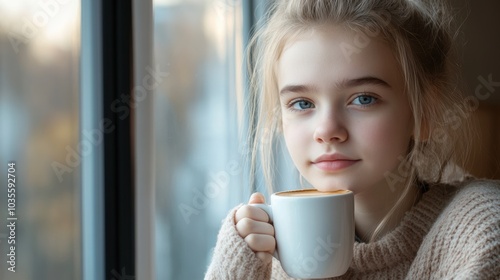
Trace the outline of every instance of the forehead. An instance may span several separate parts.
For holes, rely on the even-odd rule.
[[[283,50],[276,66],[276,74],[278,78],[279,88],[288,83],[299,84],[303,83],[320,82],[325,83],[329,81],[333,83],[343,80],[369,76],[377,77],[384,80],[392,87],[403,89],[404,82],[400,66],[394,55],[393,50],[386,41],[376,36],[370,36],[364,33],[342,26],[331,25],[318,27],[298,34],[289,39],[285,44]]]

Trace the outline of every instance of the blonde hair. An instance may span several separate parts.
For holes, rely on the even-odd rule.
[[[351,28],[357,32],[369,33],[387,41],[399,63],[404,77],[406,94],[412,111],[414,123],[414,137],[409,145],[408,153],[402,160],[401,164],[409,167],[401,174],[388,174],[388,176],[404,177],[405,190],[396,204],[372,235],[372,240],[376,239],[379,232],[397,213],[398,205],[402,204],[403,199],[414,187],[417,181],[440,182],[444,168],[451,162],[461,165],[467,157],[468,130],[467,117],[460,119],[460,126],[449,122],[467,114],[465,106],[460,101],[464,99],[457,86],[457,81],[454,45],[456,38],[449,7],[441,0],[276,0],[271,7],[266,21],[252,39],[249,50],[249,57],[251,76],[251,103],[250,114],[255,120],[250,127],[250,136],[253,141],[252,164],[252,173],[256,168],[259,157],[265,179],[270,192],[272,192],[273,172],[273,157],[277,137],[281,134],[281,113],[275,68],[285,45],[293,37],[316,26],[328,24],[341,25]]]

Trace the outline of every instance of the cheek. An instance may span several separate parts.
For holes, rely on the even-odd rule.
[[[380,167],[384,166],[385,169],[392,169],[399,161],[400,156],[405,157],[411,137],[411,123],[398,121],[398,118],[383,118],[369,122],[363,129],[359,131],[359,136],[358,140],[363,142],[364,151],[372,156],[375,160],[372,164],[380,164]]]
[[[307,130],[308,126],[300,123],[294,122],[290,122],[284,119],[283,124],[283,134],[287,148],[294,161],[300,153],[304,150],[305,146],[310,140],[310,136]]]

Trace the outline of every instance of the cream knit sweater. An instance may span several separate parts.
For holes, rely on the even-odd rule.
[[[398,227],[378,241],[371,243],[355,243],[353,260],[347,273],[335,279],[500,279],[500,188],[498,182],[477,180],[464,183],[460,186],[442,185],[431,186],[429,191],[425,193],[418,204],[408,211]],[[282,269],[279,261],[273,259],[272,265],[263,263],[254,253],[237,233],[234,222],[235,207],[223,222],[211,262],[204,279],[290,279]]]

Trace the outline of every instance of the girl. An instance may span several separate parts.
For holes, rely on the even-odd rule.
[[[470,278],[500,279],[500,189],[496,182],[459,177],[460,181],[450,182],[450,171],[465,160],[468,140],[467,109],[464,97],[456,91],[452,44],[454,39],[448,7],[436,0],[276,0],[265,25],[257,34],[253,42],[256,57],[253,75],[254,88],[259,100],[258,119],[255,129],[257,137],[269,136],[264,147],[254,147],[254,151],[260,150],[267,182],[271,181],[271,152],[274,136],[282,135],[295,165],[303,178],[320,191],[348,189],[355,193],[355,225],[356,231],[353,262],[347,273],[339,278],[386,279]],[[234,208],[223,223],[206,279],[289,279],[272,255],[276,246],[273,227],[264,211],[249,205]],[[253,194],[248,204],[265,202],[261,194]],[[277,135],[269,135],[266,131],[275,131]]]

